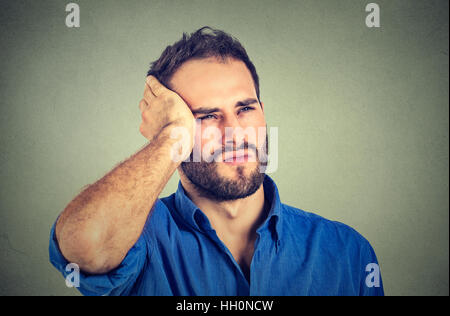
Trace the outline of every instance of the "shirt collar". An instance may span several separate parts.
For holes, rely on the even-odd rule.
[[[265,198],[270,204],[270,209],[267,217],[263,224],[256,231],[260,233],[267,229],[270,231],[273,238],[278,241],[281,234],[281,222],[280,218],[282,207],[277,187],[274,181],[266,174],[263,183]],[[187,195],[180,181],[179,181],[177,190],[175,194],[175,205],[177,210],[180,215],[190,226],[199,231],[213,230],[206,216],[192,201]]]

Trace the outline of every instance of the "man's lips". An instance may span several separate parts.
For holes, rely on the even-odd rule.
[[[226,152],[224,155],[224,157],[223,162],[228,163],[241,163],[249,161],[249,158],[252,158],[253,156],[252,154],[246,151],[242,150],[243,151],[233,152]]]

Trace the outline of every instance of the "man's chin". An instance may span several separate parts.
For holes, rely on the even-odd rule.
[[[195,162],[182,164],[183,171],[186,176],[196,188],[200,195],[206,197],[219,201],[231,200],[244,198],[254,193],[259,188],[263,181],[264,175],[259,172],[259,164],[254,162],[249,162],[238,164],[228,164],[221,162],[214,162],[206,164],[196,165],[188,165],[195,164]]]

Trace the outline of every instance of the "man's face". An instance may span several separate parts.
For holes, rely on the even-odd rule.
[[[224,62],[215,58],[207,58],[187,61],[175,72],[170,81],[171,88],[181,96],[190,108],[197,122],[194,148],[190,158],[190,162],[182,162],[181,168],[186,177],[196,186],[200,194],[216,200],[231,200],[245,197],[254,193],[260,186],[264,178],[264,174],[260,167],[259,154],[267,149],[267,142],[266,125],[263,109],[263,104],[258,102],[252,76],[245,64],[241,61],[233,59],[228,59]],[[194,152],[202,153],[200,162],[194,162]],[[209,160],[205,161],[205,153],[210,154]]]

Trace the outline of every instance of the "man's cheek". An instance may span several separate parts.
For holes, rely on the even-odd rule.
[[[257,144],[258,148],[265,148],[267,140],[267,129],[266,125],[262,126],[259,126],[257,130]]]
[[[212,126],[201,129],[198,128],[195,136],[195,142],[193,150],[193,161],[198,162],[202,161],[211,162],[214,160],[221,161],[222,140],[222,136],[221,132],[219,128]]]
[[[196,132],[194,138],[194,144],[191,156],[191,161],[196,162],[201,162],[202,148],[202,138],[201,121],[199,120],[197,120],[197,125]]]

